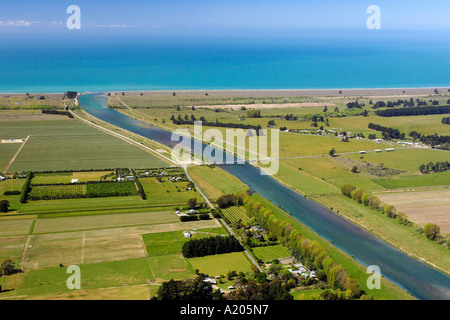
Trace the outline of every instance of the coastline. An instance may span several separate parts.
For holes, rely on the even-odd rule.
[[[175,92],[182,94],[218,94],[244,97],[259,94],[269,94],[275,96],[338,96],[361,95],[400,95],[423,94],[434,94],[435,89],[446,92],[450,89],[450,85],[446,87],[409,87],[387,88],[341,88],[317,89],[313,88],[303,89],[193,89],[191,90],[187,89],[177,90],[179,89],[151,90],[146,89],[142,90],[123,90],[119,91],[115,90],[84,91],[80,91],[81,94],[104,93],[120,93],[124,92],[130,94],[167,94]],[[64,94],[64,92],[31,92],[0,92],[0,95],[20,95],[28,93],[31,94]],[[68,88],[69,91],[77,88]]]

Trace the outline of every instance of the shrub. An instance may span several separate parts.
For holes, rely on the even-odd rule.
[[[180,219],[181,222],[194,221],[198,220],[198,219],[197,215],[193,215],[189,216],[181,216]]]
[[[437,240],[439,236],[440,231],[440,227],[435,224],[431,223],[429,223],[424,226],[423,231],[428,239],[433,240]]]
[[[394,206],[386,204],[384,207],[384,214],[387,214],[385,215],[391,218],[395,218],[396,216],[396,210]]]
[[[235,206],[237,202],[237,198],[236,196],[232,194],[227,194],[229,195],[224,195],[218,198],[216,202],[220,209],[221,208],[227,208],[231,206]]]
[[[5,196],[10,195],[20,195],[21,193],[21,191],[17,191],[17,190],[15,191],[5,191],[4,194]]]
[[[341,189],[341,191],[344,196],[351,197],[351,192],[356,188],[353,185],[348,184],[344,185]]]
[[[205,214],[200,214],[199,216],[200,220],[209,220],[210,218],[209,214],[207,213],[203,213]]]

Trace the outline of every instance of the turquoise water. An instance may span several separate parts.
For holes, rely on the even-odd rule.
[[[0,92],[64,92],[71,89],[81,92],[141,90],[222,89],[276,89],[339,88],[434,87],[450,86],[450,41],[423,42],[414,40],[364,39],[291,38],[275,39],[222,40],[182,39],[151,39],[144,37],[89,37],[61,38],[50,36],[26,37],[22,35],[4,36],[0,44]]]
[[[366,266],[375,265],[379,266],[383,276],[405,289],[419,299],[449,299],[450,285],[450,277],[434,269],[428,265],[410,257],[377,238],[370,233],[345,219],[319,204],[284,186],[269,176],[260,175],[259,169],[249,164],[229,165],[221,166],[224,170],[234,175],[256,192],[280,206],[294,217],[326,239],[333,242],[335,246],[354,256],[357,261]],[[92,95],[82,95],[79,100],[82,108],[96,117],[117,126],[165,144],[173,144],[171,137],[171,132],[149,126],[143,127],[140,122],[116,111],[106,107],[107,97]]]

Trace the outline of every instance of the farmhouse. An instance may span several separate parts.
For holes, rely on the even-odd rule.
[[[7,179],[3,176],[0,176],[0,181],[6,180]]]
[[[388,149],[384,149],[389,152],[391,151],[394,151],[394,148],[386,148]]]
[[[217,280],[215,278],[205,277],[203,281],[206,282],[208,282],[212,284],[217,284]]]
[[[189,238],[193,236],[192,235],[190,232],[184,232],[184,236],[185,238]]]

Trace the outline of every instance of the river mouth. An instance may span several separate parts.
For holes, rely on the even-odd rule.
[[[219,165],[221,168],[239,179],[251,189],[292,215],[292,216],[349,255],[364,266],[378,266],[381,270],[381,274],[387,279],[409,292],[418,299],[450,299],[450,277],[426,264],[407,255],[360,227],[321,205],[288,188],[269,176],[260,174],[260,169],[250,164]],[[86,112],[99,119],[168,146],[174,143],[172,137],[173,133],[147,124],[143,127],[142,122],[131,118],[115,110],[106,107],[107,97],[97,94],[84,94],[79,99],[80,105]],[[182,143],[188,143],[195,150],[192,142],[187,140]],[[203,144],[200,149],[207,147]]]

